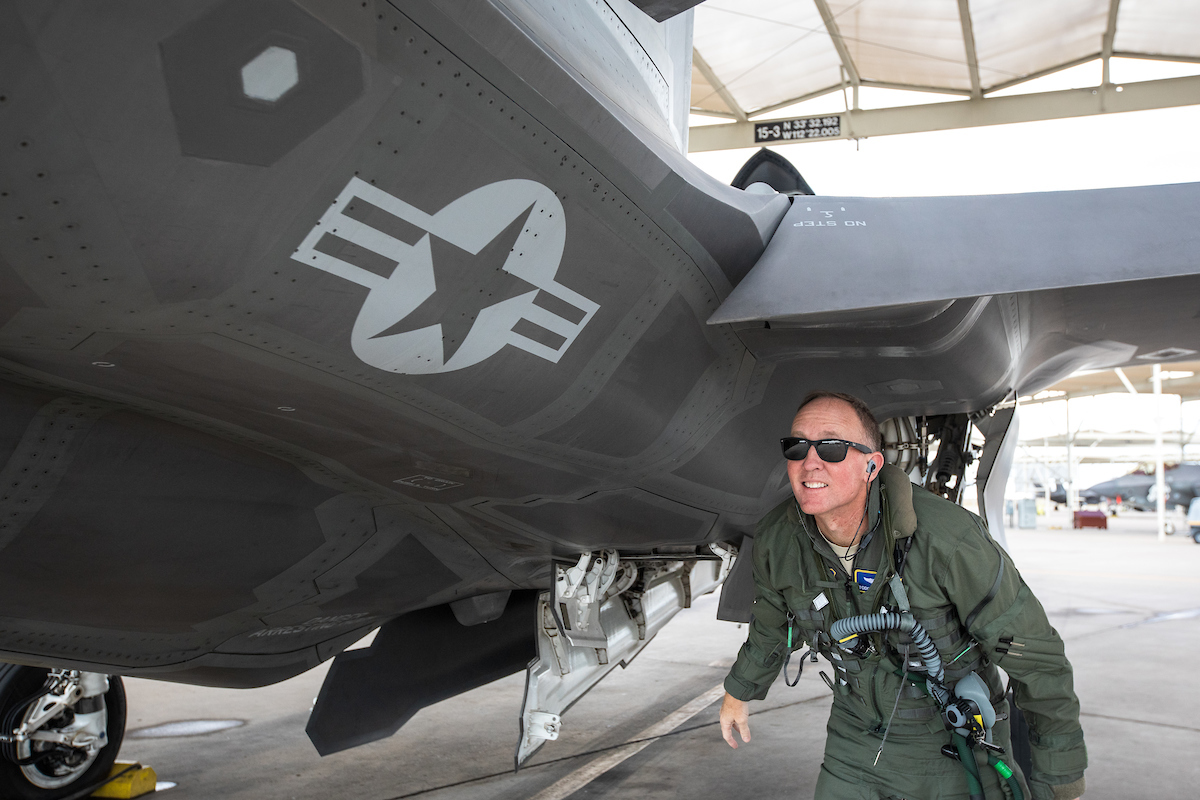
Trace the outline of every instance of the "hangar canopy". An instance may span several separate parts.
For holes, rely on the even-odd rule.
[[[739,124],[692,127],[692,150],[724,149],[771,142],[756,135],[770,113],[838,90],[847,92],[847,113],[837,120],[802,126],[800,134],[778,139],[848,138],[1184,105],[1200,103],[1200,76],[1114,86],[1109,79],[1109,59],[1116,57],[1200,63],[1200,4],[1186,0],[808,0],[707,0],[695,8],[692,113],[735,119]],[[1098,59],[1104,64],[1101,85],[1088,90],[991,96],[1030,80]],[[861,110],[857,102],[857,87],[874,87],[942,93],[958,101],[891,109]]]

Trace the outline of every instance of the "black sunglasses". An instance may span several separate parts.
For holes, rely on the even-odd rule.
[[[866,445],[846,440],[836,439],[828,439],[813,441],[797,437],[782,437],[780,441],[784,457],[789,460],[799,461],[805,459],[809,451],[810,445],[815,446],[816,453],[821,460],[828,463],[835,463],[843,461],[847,455],[848,449],[852,448],[867,455],[876,451]]]

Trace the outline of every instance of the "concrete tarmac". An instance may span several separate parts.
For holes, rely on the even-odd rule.
[[[165,792],[171,800],[304,800],[333,797],[349,800],[483,800],[614,798],[716,800],[733,796],[811,798],[821,760],[830,693],[811,664],[795,689],[778,681],[767,700],[753,704],[752,742],[733,751],[720,739],[716,702],[607,770],[622,745],[719,684],[745,636],[745,627],[715,620],[716,596],[711,594],[680,614],[626,670],[615,670],[565,715],[563,736],[545,746],[519,774],[511,771],[524,676],[512,676],[423,710],[390,739],[321,759],[303,734],[307,715],[325,674],[323,667],[276,686],[252,690],[225,690],[128,679],[129,731],[120,757],[155,767],[160,780],[178,784]],[[1200,552],[1179,516],[1171,516],[1182,531],[1159,544],[1152,514],[1128,513],[1109,520],[1109,530],[1072,530],[1065,510],[1038,518],[1039,529],[1007,531],[1012,556],[1062,636],[1074,667],[1090,758],[1087,797],[1093,800],[1195,798],[1200,776]],[[153,729],[165,723],[222,719],[241,724],[206,734],[167,737]],[[555,785],[591,765],[595,778],[566,795]]]

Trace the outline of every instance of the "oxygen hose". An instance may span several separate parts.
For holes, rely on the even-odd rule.
[[[1018,780],[1010,767],[993,753],[988,753],[989,763],[1006,782],[1008,784],[1014,800],[1024,800],[1024,796]]]
[[[970,800],[984,800],[985,797],[982,782],[974,756],[969,747],[965,738],[957,733],[952,733],[952,740],[957,751],[958,759],[965,769]]]
[[[839,647],[846,650],[853,649],[852,643],[860,633],[899,631],[909,636],[922,659],[928,676],[927,689],[943,709],[951,699],[943,683],[944,670],[939,653],[923,626],[909,613],[882,612],[839,619],[831,625],[830,634]],[[957,755],[966,772],[969,796],[974,800],[980,800],[984,797],[981,779],[972,753],[965,738],[956,732],[952,736]],[[1010,768],[993,753],[989,753],[989,763],[1007,783],[1015,800],[1024,800],[1019,783]]]
[[[849,650],[853,646],[848,644],[860,634],[872,632],[898,631],[907,634],[911,639],[923,661],[929,679],[927,683],[929,691],[942,708],[948,702],[949,696],[943,684],[944,671],[940,655],[925,629],[912,615],[907,613],[882,612],[839,619],[831,625],[830,634],[839,647]]]
[[[943,755],[960,762],[966,774],[970,800],[984,800],[982,781],[977,764],[967,739],[957,732],[951,732],[952,744],[943,746],[941,751]],[[1025,800],[1019,781],[1011,768],[996,756],[996,752],[988,751],[987,756],[987,764],[997,772],[1007,785],[1007,797],[1011,800]],[[1001,790],[1006,787],[1002,783]]]

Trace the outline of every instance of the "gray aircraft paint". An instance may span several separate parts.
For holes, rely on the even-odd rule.
[[[714,324],[951,300],[963,297],[1035,291],[1081,284],[1093,285],[1193,273],[1200,234],[1193,222],[1200,213],[1200,187],[1192,183],[1162,186],[996,196],[928,198],[801,198],[792,206],[759,263],[711,319]],[[811,265],[802,284],[795,280],[796,271],[806,262]]]
[[[1114,479],[1096,484],[1080,491],[1080,498],[1097,502],[1102,499],[1115,500],[1120,497],[1123,503],[1134,506],[1153,507],[1157,500],[1156,478],[1152,475],[1140,474],[1127,474]],[[1200,493],[1200,464],[1182,463],[1166,470],[1164,477],[1167,487],[1167,504],[1187,507],[1192,499]]]
[[[333,548],[324,550],[317,535],[288,534],[274,561],[248,558],[263,574],[229,572],[220,565],[250,533],[233,527],[213,536],[206,514],[178,507],[183,523],[168,538],[129,530],[135,522],[119,505],[103,512],[110,526],[93,536],[98,548],[122,533],[154,564],[152,542],[187,558],[193,576],[229,574],[209,607],[153,602],[156,580],[143,581],[145,620],[100,601],[95,611],[138,630],[135,642],[101,624],[114,645],[101,651],[89,645],[97,629],[74,626],[54,607],[29,608],[8,628],[18,649],[78,660],[105,657],[129,672],[174,663],[177,677],[202,681],[259,682],[318,662],[363,624],[460,594],[544,583],[546,556],[562,537],[552,519],[537,530],[504,515],[481,515],[483,497],[569,503],[590,494],[597,478],[674,457],[679,435],[665,428],[675,416],[711,426],[737,394],[721,384],[721,374],[737,375],[743,355],[733,335],[709,332],[700,323],[717,301],[704,275],[680,252],[671,268],[656,266],[673,246],[643,212],[564,146],[519,107],[509,108],[505,127],[470,121],[467,109],[503,98],[492,90],[481,100],[470,77],[436,69],[438,86],[461,110],[421,142],[412,137],[431,121],[408,94],[389,104],[394,73],[366,59],[365,86],[341,117],[327,120],[267,166],[235,152],[217,161],[184,142],[178,83],[169,81],[132,104],[140,152],[99,153],[103,176],[123,210],[144,209],[119,223],[82,222],[73,231],[5,247],[5,258],[33,278],[37,300],[11,275],[17,325],[4,332],[17,347],[14,380],[96,395],[136,426],[161,417],[234,443],[226,459],[181,485],[209,485],[241,458],[236,448],[270,452],[302,495],[328,487],[362,496],[370,514],[391,522],[366,526],[359,514],[327,522],[321,508],[311,509]],[[330,208],[355,171],[382,184],[397,198],[421,197],[414,227],[482,187],[517,179],[546,204],[562,204],[564,259],[548,257],[530,277],[566,297],[535,298],[569,320],[578,338],[548,359],[513,346],[452,374],[412,376],[427,383],[400,382],[357,358],[352,334],[368,293],[361,285],[294,262],[290,255]],[[148,37],[147,48],[126,47],[149,77],[158,40],[174,47],[205,25],[185,13],[173,29],[166,9],[148,29],[122,17],[88,18],[89,25]],[[675,512],[693,542],[710,535],[712,513],[622,488],[594,507],[621,507],[627,525],[646,497],[671,531]],[[434,82],[432,44],[408,24],[394,39],[404,57],[402,90]],[[593,448],[618,449],[607,456],[529,437],[562,427],[596,400]],[[28,269],[49,246],[71,281],[76,269],[91,282],[59,288]],[[654,367],[674,339],[692,340],[695,356],[666,371]],[[459,159],[468,150],[476,157],[447,178],[438,159],[413,159],[421,146]],[[31,317],[26,309],[47,299],[50,309],[72,304],[72,288],[88,294],[79,311]],[[629,409],[640,409],[644,420],[632,438],[604,430]],[[310,180],[329,153],[358,153],[326,179]],[[635,389],[644,376],[668,380],[663,397],[642,398]],[[107,115],[109,108],[76,102],[54,112]],[[64,256],[80,237],[97,266]],[[746,220],[754,251],[763,242],[756,223],[737,210],[729,218]],[[340,628],[303,629],[307,620],[344,617]],[[300,86],[283,100],[304,104],[305,62],[300,59]],[[35,552],[11,564],[36,572],[42,558]],[[168,461],[142,464],[148,475],[171,473]],[[40,100],[57,97],[61,79],[49,79]],[[525,145],[515,132],[539,127],[538,140]],[[759,198],[751,206],[782,209],[786,201]],[[120,176],[117,163],[144,165],[146,170]],[[115,240],[107,253],[96,255],[101,233]],[[70,196],[77,211],[105,206]],[[472,290],[476,279],[467,273],[453,289]],[[237,4],[219,4],[210,14],[236,14]],[[603,272],[589,268],[589,254],[608,264]],[[234,485],[250,489],[263,481],[244,477]],[[180,183],[148,180],[171,171]],[[503,431],[527,418],[526,433]],[[240,81],[239,64],[231,64],[226,77]],[[91,68],[107,62],[76,53]],[[241,679],[228,672],[233,664],[247,667]],[[28,423],[17,438],[40,436]],[[542,188],[551,178],[565,198]],[[23,213],[31,227],[48,222]],[[446,237],[470,236],[469,225]],[[253,27],[253,8],[240,25]],[[412,591],[388,589],[397,580]]]
[[[802,393],[819,386],[862,394],[880,416],[981,410],[1077,365],[1200,345],[1193,319],[1200,282],[1186,264],[1163,269],[1137,247],[1126,272],[1095,275],[1048,259],[1041,281],[1005,283],[979,247],[969,271],[917,271],[900,283],[883,263],[808,246],[781,223],[791,201],[720,186],[681,155],[691,40],[685,13],[665,24],[611,19],[587,3],[569,7],[578,34],[536,2],[255,2],[7,3],[0,12],[0,224],[0,470],[51,470],[0,500],[14,527],[0,534],[0,648],[6,661],[83,666],[204,683],[247,685],[277,681],[327,659],[382,620],[472,596],[548,586],[551,558],[614,545],[629,553],[740,538],[787,490],[776,444]],[[742,323],[707,324],[735,291],[758,282],[768,241],[789,282],[808,287],[802,303],[749,309]],[[931,233],[902,218],[892,230],[933,253],[946,234],[971,253],[967,211]],[[275,47],[296,54],[296,84],[246,81],[244,69]],[[87,408],[73,432],[37,450],[60,409]],[[38,602],[38,580],[55,570],[66,577],[54,599]],[[1186,257],[1195,254],[1193,227],[1162,231]],[[1196,191],[1139,189],[1150,204]],[[506,235],[541,249],[509,260]],[[1038,206],[1046,216],[1080,210],[1066,200]],[[502,295],[497,302],[466,302],[486,284]],[[524,214],[560,213],[526,232]],[[876,216],[838,233],[874,234]],[[667,82],[669,114],[660,104],[653,73]],[[863,292],[853,299],[837,285],[837,274]]]

